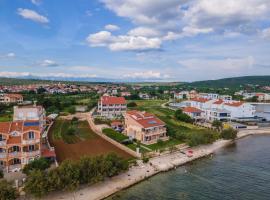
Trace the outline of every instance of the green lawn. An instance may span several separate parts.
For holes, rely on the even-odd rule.
[[[0,122],[5,122],[12,121],[12,114],[2,114],[4,115],[0,115]]]
[[[129,139],[129,137],[112,129],[110,128],[105,128],[107,129],[103,129],[103,133],[105,134],[112,139],[120,143],[124,140]]]
[[[68,120],[65,120],[57,119],[55,123],[52,128],[52,132],[53,138],[54,140],[61,139],[65,142],[68,143],[74,143],[88,139],[94,138],[97,137],[96,135],[90,128],[87,121],[78,121],[76,125],[72,124],[72,122]],[[68,131],[72,126],[75,130],[73,134],[69,134],[69,131]]]

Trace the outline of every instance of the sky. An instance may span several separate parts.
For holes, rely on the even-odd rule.
[[[40,77],[63,77],[94,78],[103,78],[130,81],[134,80],[147,81],[192,81],[251,75],[270,75],[270,0],[264,0],[127,0],[0,0],[0,77],[21,77],[30,75]]]

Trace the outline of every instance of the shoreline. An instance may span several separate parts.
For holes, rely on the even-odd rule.
[[[216,151],[226,146],[235,142],[236,141],[230,140],[217,140],[212,144],[204,145],[192,148],[193,152],[193,157],[188,157],[179,151],[172,153],[158,156],[150,159],[148,163],[145,164],[139,161],[139,165],[131,167],[128,171],[99,183],[89,186],[84,186],[82,187],[74,193],[68,192],[57,192],[47,196],[42,200],[51,200],[53,199],[58,200],[63,199],[74,200],[72,199],[81,200],[95,200],[104,199],[109,197],[122,190],[126,189],[147,179],[157,174],[171,170],[198,159],[208,156],[212,154]],[[270,128],[266,129],[246,130],[240,130],[236,139],[237,140],[252,135],[270,134]]]

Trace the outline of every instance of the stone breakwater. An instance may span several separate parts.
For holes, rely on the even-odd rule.
[[[173,169],[177,167],[185,164],[192,161],[209,155],[213,153],[217,150],[230,144],[234,141],[226,140],[219,140],[211,144],[192,148],[193,156],[189,157],[182,152],[187,152],[189,148],[183,149],[180,151],[152,158],[146,164],[139,161],[137,166],[132,167],[126,172],[97,184],[88,187],[84,187],[73,193],[54,193],[43,199],[50,200],[66,199],[71,200],[75,199],[78,200],[94,200],[103,199],[119,191],[129,187],[146,179],[156,174]],[[238,132],[238,139],[245,137],[249,135],[264,134],[270,134],[270,129],[258,129],[256,130],[246,130]]]

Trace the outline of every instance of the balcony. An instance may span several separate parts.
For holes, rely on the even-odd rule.
[[[6,159],[7,157],[7,153],[0,153],[0,159]]]
[[[21,152],[17,151],[13,151],[15,152],[9,152],[8,155],[10,157],[18,157],[16,158],[21,157]]]
[[[22,166],[21,164],[15,164],[8,166],[9,173],[10,172],[16,172],[21,170]]]
[[[24,145],[35,144],[40,142],[40,139],[29,139],[27,140],[22,140],[22,144]]]
[[[32,157],[39,156],[41,154],[40,151],[41,150],[35,150],[37,151],[23,152],[22,154],[23,156],[28,157]]]
[[[7,144],[6,140],[2,140],[1,142],[0,140],[0,148],[2,146],[6,146]]]

